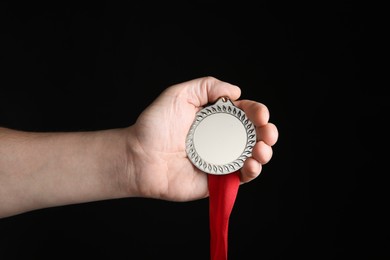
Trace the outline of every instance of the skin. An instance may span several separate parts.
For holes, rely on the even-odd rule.
[[[264,104],[251,100],[238,100],[241,93],[240,88],[212,77],[202,77],[168,87],[141,113],[134,124],[125,128],[84,132],[50,133],[39,133],[0,128],[0,217],[7,217],[37,209],[70,204],[129,197],[141,197],[177,201],[190,201],[208,197],[207,175],[192,165],[185,152],[185,138],[197,112],[204,106],[223,96],[229,97],[235,105],[242,109],[256,126],[258,140],[252,151],[252,157],[247,159],[240,172],[241,184],[249,182],[256,178],[262,171],[262,166],[272,158],[272,147],[278,140],[278,131],[275,125],[269,122],[269,111]]]

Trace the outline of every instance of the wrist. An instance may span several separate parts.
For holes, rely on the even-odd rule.
[[[121,170],[121,179],[120,183],[121,185],[121,189],[124,193],[126,197],[142,197],[145,195],[142,191],[142,183],[140,173],[143,170],[137,166],[142,165],[142,163],[138,163],[141,159],[142,161],[144,157],[142,153],[142,149],[140,149],[139,140],[137,139],[134,126],[130,126],[124,130],[125,138],[125,152],[124,167],[122,172]]]
[[[96,132],[98,136],[96,143],[96,163],[102,177],[102,181],[106,187],[104,190],[104,197],[108,199],[115,198],[129,197],[129,191],[127,174],[127,147],[126,143],[127,135],[127,131],[124,127],[123,129],[114,129]]]

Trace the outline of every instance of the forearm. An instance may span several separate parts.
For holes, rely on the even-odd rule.
[[[123,129],[88,132],[58,133],[30,133],[0,128],[0,217],[9,216],[31,210],[48,207],[108,199],[123,197],[129,194],[129,190],[123,188],[123,178],[126,165],[126,137]]]

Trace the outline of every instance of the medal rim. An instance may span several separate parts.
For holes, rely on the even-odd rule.
[[[209,174],[224,175],[240,170],[243,167],[245,160],[252,156],[252,152],[253,148],[256,143],[256,131],[255,126],[246,115],[245,112],[233,104],[230,99],[223,97],[217,100],[214,104],[206,106],[196,113],[195,118],[188,132],[186,139],[186,150],[187,156],[193,164],[200,170]],[[194,133],[199,124],[201,124],[204,119],[219,113],[224,113],[229,114],[237,118],[245,128],[247,140],[244,150],[238,158],[226,164],[216,164],[210,163],[199,155],[195,148],[194,141]]]

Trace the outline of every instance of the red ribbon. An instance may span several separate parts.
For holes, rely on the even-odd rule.
[[[210,252],[211,260],[227,260],[228,256],[228,228],[230,215],[234,205],[240,183],[239,171],[223,175],[208,174],[209,202],[210,239]]]

